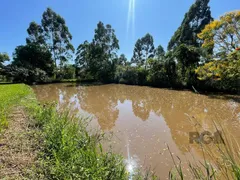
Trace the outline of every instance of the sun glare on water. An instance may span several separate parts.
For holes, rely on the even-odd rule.
[[[127,151],[128,157],[125,161],[126,167],[127,172],[128,170],[129,176],[130,174],[129,180],[132,180],[132,177],[136,172],[138,168],[138,161],[139,161],[137,156],[135,155],[132,156],[130,152],[130,150],[129,146],[130,146],[127,142]]]

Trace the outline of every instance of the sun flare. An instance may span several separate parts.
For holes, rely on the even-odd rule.
[[[127,34],[129,34],[130,29],[132,30],[132,34],[134,37],[135,25],[135,4],[136,0],[129,0],[128,16],[127,25]]]

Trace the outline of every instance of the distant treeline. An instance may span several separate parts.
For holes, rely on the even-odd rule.
[[[91,42],[85,41],[77,47],[76,51],[71,43],[72,37],[64,19],[58,14],[49,8],[43,13],[41,23],[31,22],[27,31],[26,45],[21,45],[16,47],[11,64],[4,66],[3,62],[10,59],[6,53],[0,53],[0,71],[2,79],[18,82],[32,83],[33,82],[50,82],[63,79],[75,79],[96,81],[100,81],[106,83],[119,83],[139,85],[146,85],[160,87],[185,88],[190,88],[202,90],[213,90],[233,92],[238,92],[240,85],[240,11],[235,11],[227,13],[216,20],[212,18],[208,0],[196,0],[185,15],[181,24],[172,37],[169,43],[166,52],[161,45],[154,47],[154,38],[148,33],[143,37],[137,40],[133,51],[133,55],[131,59],[127,59],[124,54],[118,56],[117,51],[120,49],[118,40],[114,30],[111,25],[99,22],[95,30],[93,38]],[[75,52],[75,64],[67,64],[73,58]]]

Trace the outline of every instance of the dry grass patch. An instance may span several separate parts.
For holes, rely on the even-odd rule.
[[[0,179],[26,179],[31,174],[34,163],[36,159],[37,154],[36,149],[36,138],[33,138],[34,134],[35,134],[29,123],[28,116],[24,112],[23,107],[13,107],[11,115],[8,116],[8,120],[9,124],[7,129],[4,132],[0,138]]]

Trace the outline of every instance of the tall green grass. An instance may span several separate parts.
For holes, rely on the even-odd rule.
[[[111,152],[104,152],[100,143],[103,136],[101,133],[90,133],[86,130],[87,122],[83,119],[79,119],[69,115],[68,113],[58,113],[53,105],[42,107],[35,112],[35,124],[41,131],[41,151],[39,158],[40,163],[38,173],[42,176],[47,179],[103,179],[101,180],[110,179],[128,179],[128,176],[123,159],[122,157]]]
[[[30,87],[23,84],[16,84],[12,85],[0,85],[0,132],[9,125],[8,124],[7,116],[10,111],[12,106],[18,104],[22,98],[26,97],[27,95],[31,93],[31,89]]]

